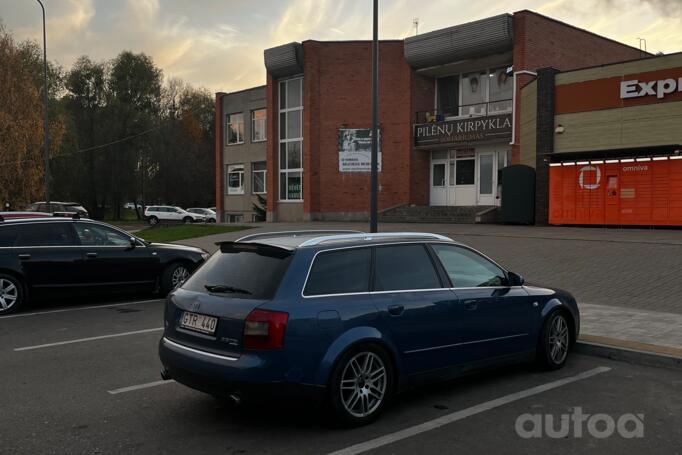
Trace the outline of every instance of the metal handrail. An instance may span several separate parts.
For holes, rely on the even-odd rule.
[[[315,246],[324,243],[332,241],[357,240],[364,240],[369,241],[384,238],[427,239],[453,241],[451,238],[438,234],[413,232],[389,232],[385,233],[365,233],[347,234],[316,237],[303,242],[299,247]]]
[[[415,112],[415,122],[419,124],[424,123],[430,123],[444,121],[446,117],[464,118],[494,115],[512,112],[513,110],[513,98],[490,101],[486,101],[478,103],[465,104],[453,106],[448,106],[445,108],[422,111]],[[458,114],[461,108],[471,107],[474,106],[485,106],[484,112],[476,115],[470,114],[460,115]],[[495,111],[491,111],[490,106],[494,104],[509,102],[511,107],[507,110]],[[426,119],[426,114],[430,114],[434,119],[430,121]],[[454,109],[457,113],[447,112]]]
[[[349,234],[355,234],[362,233],[361,231],[353,230],[301,230],[297,231],[286,231],[270,232],[251,234],[237,239],[236,242],[248,241],[256,239],[283,237],[294,237],[315,235],[320,234],[320,235]]]

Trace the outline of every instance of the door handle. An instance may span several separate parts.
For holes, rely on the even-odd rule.
[[[96,258],[98,255],[98,253],[94,252],[88,252],[87,254],[86,252],[86,257],[91,258]]]
[[[29,254],[19,254],[18,256],[20,260],[29,260],[31,257],[31,255]]]
[[[465,300],[464,302],[464,306],[466,310],[472,311],[477,309],[477,306],[478,304],[476,300]]]
[[[389,314],[397,316],[403,313],[404,309],[404,306],[400,304],[393,304],[395,305],[390,305],[388,306],[388,310]]]

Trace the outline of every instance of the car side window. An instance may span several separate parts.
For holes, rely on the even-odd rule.
[[[81,245],[88,246],[130,246],[130,237],[108,227],[89,223],[75,223],[75,229]]]
[[[373,291],[391,291],[417,289],[433,289],[442,287],[441,283],[433,263],[425,246],[420,244],[385,246],[376,247],[376,252]]]
[[[501,286],[507,285],[507,279],[504,271],[493,263],[482,256],[468,249],[452,245],[436,244],[431,244],[432,247],[449,277],[453,287],[478,287]]]
[[[72,246],[76,244],[69,223],[37,223],[21,225],[16,241],[16,246]]]
[[[0,226],[0,247],[10,247],[14,246],[19,233],[19,226]]]
[[[319,253],[314,260],[304,291],[304,295],[308,296],[345,293],[368,292],[370,275],[371,253],[371,248],[353,248]]]

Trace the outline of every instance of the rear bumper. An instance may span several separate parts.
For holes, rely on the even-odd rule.
[[[248,402],[275,400],[287,401],[291,400],[298,401],[302,399],[315,403],[321,402],[324,396],[325,388],[320,386],[287,381],[285,374],[268,359],[252,354],[244,354],[238,357],[214,354],[189,347],[163,337],[159,345],[159,355],[163,366],[162,375],[163,379],[172,379],[191,388],[213,395],[225,398],[235,395]]]

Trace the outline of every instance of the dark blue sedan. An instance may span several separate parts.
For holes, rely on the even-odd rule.
[[[301,393],[322,399],[342,422],[353,426],[368,423],[379,415],[393,394],[415,384],[456,376],[470,371],[503,363],[534,360],[544,369],[562,368],[579,331],[579,313],[575,299],[568,292],[525,284],[522,277],[501,267],[485,255],[441,235],[418,233],[304,232],[256,234],[220,244],[220,249],[194,275],[168,297],[165,312],[165,331],[159,345],[164,377],[214,395],[240,401],[259,396],[298,397]]]

